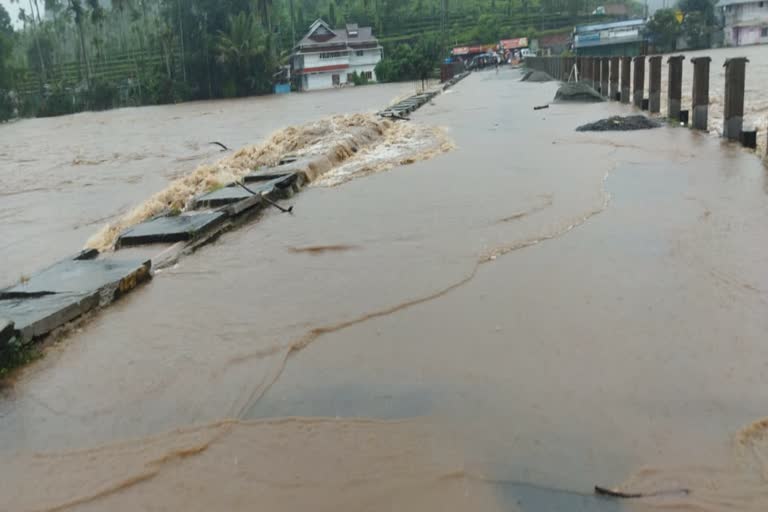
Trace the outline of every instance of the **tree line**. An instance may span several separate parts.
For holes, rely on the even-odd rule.
[[[679,0],[676,7],[656,11],[648,24],[648,30],[657,49],[666,52],[678,50],[678,42],[683,42],[687,49],[703,49],[722,43],[722,28],[715,10],[715,2],[711,0]]]
[[[376,34],[386,45],[380,77],[385,80],[419,79],[436,68],[447,49],[455,44],[488,43],[499,37],[524,36],[555,24],[568,24],[569,17],[591,12],[600,0],[110,0],[12,0],[19,4],[19,26],[15,30],[7,12],[0,5],[0,120],[16,110],[23,116],[63,114],[83,110],[269,93],[279,79],[293,47],[314,20],[321,17],[336,27],[351,22],[373,26]]]

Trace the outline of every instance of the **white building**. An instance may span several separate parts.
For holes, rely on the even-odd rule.
[[[721,0],[717,5],[722,10],[724,18],[725,43],[730,46],[740,46],[764,43],[768,43],[768,1],[754,0]]]
[[[375,68],[382,56],[382,49],[377,40],[373,35],[371,27],[359,27],[355,24],[349,24],[343,29],[332,29],[324,20],[318,19],[311,26],[308,32],[297,45],[291,58],[292,75],[298,90],[307,91],[337,87],[352,82],[352,77],[355,72],[371,81],[376,81]]]

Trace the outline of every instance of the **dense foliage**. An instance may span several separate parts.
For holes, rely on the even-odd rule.
[[[13,33],[5,10],[0,11],[0,72],[0,89],[17,91],[15,96],[0,94],[0,110],[4,102],[23,115],[52,115],[90,109],[269,93],[296,42],[315,19],[321,17],[338,27],[349,21],[373,26],[385,49],[378,76],[385,80],[422,79],[434,72],[450,45],[494,42],[500,38],[529,36],[552,29],[566,29],[574,23],[590,21],[589,14],[602,1],[598,0],[110,0],[14,0],[20,4],[19,27]],[[635,6],[635,0],[622,0]]]
[[[683,39],[686,48],[697,49],[711,47],[715,42],[715,37],[721,33],[715,13],[715,0],[680,0],[677,7],[673,9],[662,9],[655,12],[653,17],[649,23],[648,28],[658,49],[662,51],[674,51],[677,47],[678,40]],[[682,21],[678,21],[678,12],[682,17]]]
[[[413,46],[406,43],[395,46],[392,52],[387,54],[376,67],[376,75],[380,81],[426,80],[431,77],[444,51],[444,46],[438,36],[424,36]]]
[[[649,22],[647,27],[653,37],[655,45],[660,51],[675,51],[678,38],[680,34],[680,24],[677,19],[675,9],[661,9],[655,12],[653,17]]]

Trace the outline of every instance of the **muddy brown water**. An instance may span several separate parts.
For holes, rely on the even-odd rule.
[[[724,65],[726,58],[747,57],[749,61],[746,68],[745,87],[744,130],[758,129],[758,148],[764,155],[768,142],[768,96],[765,92],[765,85],[768,81],[768,49],[764,46],[750,46],[752,47],[715,49],[675,53],[684,56],[682,90],[682,108],[691,110],[693,70],[692,58],[707,56],[711,57],[710,70],[710,104],[708,126],[710,132],[718,135],[723,133],[723,113],[725,82],[725,70]],[[667,112],[668,71],[667,56],[665,54],[662,64],[662,89],[661,112]],[[647,98],[649,73],[646,68],[646,78],[645,89]]]
[[[670,127],[631,133],[575,133],[576,126],[631,110],[616,104],[554,105],[544,112],[531,109],[552,99],[557,84],[521,84],[517,70],[474,74],[413,116],[418,123],[442,128],[455,143],[454,151],[333,186],[311,186],[295,199],[295,215],[268,214],[185,259],[83,326],[5,390],[0,403],[0,510],[252,509],[255,504],[278,510],[587,510],[764,510],[768,503],[764,475],[766,404],[768,307],[768,177],[758,157],[707,135]],[[623,503],[588,496],[596,483],[644,492],[691,490]],[[392,89],[356,89],[366,103],[391,94]]]
[[[180,105],[122,109],[45,119],[26,120],[0,125],[0,249],[4,262],[0,271],[0,286],[17,282],[19,278],[80,250],[99,227],[127,212],[178,177],[187,175],[204,162],[214,162],[228,154],[209,142],[220,141],[233,150],[265,140],[272,132],[285,127],[348,112],[375,112],[394,98],[415,91],[414,84],[393,84],[366,89],[321,92],[312,95],[274,96],[224,101],[184,103]]]

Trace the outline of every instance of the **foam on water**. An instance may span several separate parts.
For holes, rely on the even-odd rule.
[[[443,130],[417,124],[398,123],[369,114],[356,114],[329,117],[318,121],[277,131],[262,143],[242,148],[233,155],[212,163],[203,164],[190,174],[179,178],[114,222],[108,224],[88,240],[86,247],[103,251],[112,249],[120,233],[133,226],[168,211],[184,211],[190,208],[194,197],[232,182],[260,167],[276,165],[283,156],[290,153],[313,159],[307,174],[313,181],[325,175],[329,176],[320,182],[325,185],[337,185],[355,177],[430,158],[453,147]]]

